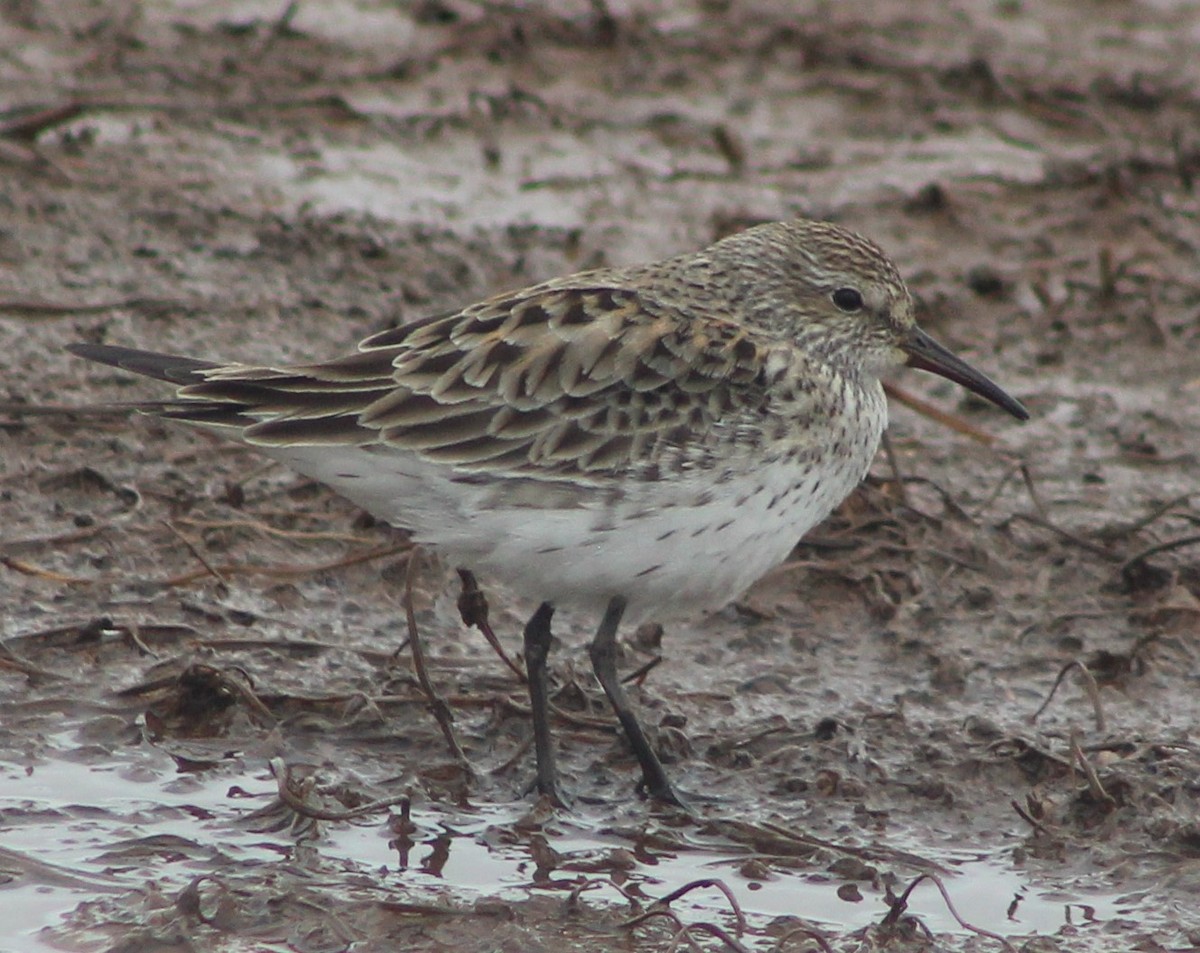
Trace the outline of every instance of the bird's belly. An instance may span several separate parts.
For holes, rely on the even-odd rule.
[[[698,481],[672,486],[659,483],[626,488],[622,499],[613,505],[555,510],[501,509],[476,515],[472,522],[493,543],[488,551],[464,554],[470,564],[489,577],[500,578],[524,595],[557,604],[599,610],[616,594],[628,599],[627,617],[631,620],[718,608],[733,599],[786,557],[803,534],[828,514],[862,478],[861,465],[832,470],[807,465],[778,463],[701,487]]]
[[[340,454],[333,467],[328,455],[297,448],[271,453],[296,469],[326,483],[379,518],[413,531],[415,540],[434,547],[453,563],[475,570],[483,581],[496,578],[530,599],[593,611],[602,609],[614,595],[626,597],[628,621],[717,608],[731,601],[787,556],[801,536],[822,519],[859,483],[874,453],[874,443],[866,440],[846,455],[783,457],[749,466],[641,481],[627,477],[608,486],[589,486],[498,477],[472,481],[410,455],[357,450]]]

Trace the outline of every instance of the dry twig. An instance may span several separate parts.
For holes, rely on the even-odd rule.
[[[749,953],[746,947],[731,936],[722,928],[715,924],[704,922],[685,925],[675,913],[666,909],[658,909],[648,911],[623,922],[620,926],[628,930],[656,918],[667,919],[676,926],[677,930],[668,949],[674,951],[683,942],[687,942],[689,946],[696,950],[701,950],[691,938],[691,933],[696,932],[706,933],[719,939],[725,947],[738,953]]]
[[[1181,537],[1147,547],[1126,560],[1122,565],[1120,572],[1125,577],[1134,567],[1156,554],[1195,545],[1200,544],[1200,534]]]
[[[143,584],[167,588],[182,587],[211,576],[214,571],[224,577],[243,575],[288,579],[300,578],[386,557],[409,549],[412,544],[406,543],[380,547],[310,566],[283,565],[263,566],[244,564],[222,564],[156,580],[145,580]],[[100,576],[95,578],[71,576],[47,569],[27,561],[0,555],[0,564],[23,574],[69,585],[113,585],[127,580],[124,576]]]
[[[298,814],[311,819],[335,822],[347,821],[383,810],[399,804],[405,812],[411,799],[408,794],[372,801],[347,810],[335,811],[314,807],[304,799],[313,785],[307,783],[303,794],[296,794],[290,770],[281,758],[274,758],[269,760],[269,766],[276,780],[279,799],[289,808]]]
[[[1071,669],[1076,668],[1081,672],[1085,689],[1092,703],[1096,721],[1097,730],[1103,732],[1106,728],[1106,722],[1100,699],[1098,686],[1092,673],[1084,663],[1077,659],[1066,664],[1060,671],[1046,699],[1036,712],[1030,718],[1030,722],[1034,723],[1048,707],[1063,679]]]
[[[1117,808],[1117,800],[1106,791],[1095,769],[1087,759],[1078,741],[1077,733],[1073,731],[1070,740],[1072,756],[1084,774],[1089,789],[1096,800],[1103,804],[1108,812]]]
[[[1010,803],[1016,813],[1039,834],[1047,837],[1051,836],[1050,832],[1040,821],[1036,819],[1027,811],[1013,798]]]
[[[656,900],[656,904],[667,905],[694,890],[712,887],[720,891],[727,899],[736,918],[738,934],[742,934],[747,929],[747,922],[744,914],[734,894],[724,882],[715,878],[703,878],[685,884],[668,894]]]
[[[987,446],[993,445],[998,440],[995,436],[970,423],[958,416],[949,413],[901,388],[891,382],[883,382],[884,389],[888,396],[897,402],[938,423]]]
[[[228,581],[206,558],[199,550],[197,546],[168,520],[160,520],[164,526],[183,543],[200,564],[223,586],[228,588]]]
[[[795,936],[802,936],[815,942],[820,948],[823,953],[834,953],[833,949],[825,938],[818,932],[814,929],[805,927],[797,927],[784,934],[779,938],[778,945],[778,950],[783,950],[786,944]]]
[[[945,886],[939,877],[933,874],[924,873],[917,876],[908,886],[901,895],[894,900],[891,908],[882,922],[882,926],[890,926],[896,923],[906,910],[908,899],[912,892],[922,881],[927,879],[934,883],[940,893],[950,914],[963,929],[997,941],[1010,953],[1016,953],[1016,949],[1003,937],[998,934],[976,926],[963,919],[956,909]]]
[[[420,550],[415,546],[410,552],[405,578],[405,610],[408,633],[408,641],[411,652],[414,672],[428,701],[428,706],[439,726],[452,756],[468,776],[473,775],[473,771],[463,750],[458,742],[453,729],[453,715],[445,701],[440,697],[428,675],[423,644],[416,622],[413,595],[413,586],[419,561]]]

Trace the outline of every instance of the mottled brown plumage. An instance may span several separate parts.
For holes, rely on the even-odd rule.
[[[461,565],[497,576],[546,605],[567,604],[606,612],[592,652],[598,673],[632,739],[652,793],[675,797],[622,695],[609,655],[619,618],[716,607],[732,599],[774,565],[860,481],[875,452],[888,415],[878,374],[905,361],[958,381],[1023,419],[1021,405],[916,328],[911,299],[895,267],[873,243],[833,224],[795,221],[759,226],[693,253],[642,266],[597,270],[551,281],[369,337],[356,354],[324,363],[271,367],[215,364],[116,347],[78,345],[75,353],[182,385],[162,415],[222,430],[321,480],[387,521],[407,527]],[[544,723],[539,734],[539,786],[553,791],[555,782]],[[542,612],[527,630],[527,647],[548,638],[549,613]]]

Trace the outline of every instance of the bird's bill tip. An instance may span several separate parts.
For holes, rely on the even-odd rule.
[[[1029,413],[1023,405],[985,375],[957,356],[920,329],[914,327],[908,339],[901,347],[907,356],[907,365],[933,373],[959,384],[1023,421],[1029,419]]]

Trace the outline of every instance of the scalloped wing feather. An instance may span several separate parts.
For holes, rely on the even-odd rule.
[[[356,355],[326,363],[280,368],[229,366],[204,371],[204,381],[180,389],[182,400],[202,402],[205,424],[221,423],[217,406],[225,405],[229,426],[244,426],[247,416],[257,421],[243,431],[246,440],[261,446],[382,443],[453,467],[518,475],[571,476],[681,460],[697,452],[738,414],[753,414],[766,405],[766,356],[774,345],[733,322],[684,313],[655,304],[630,288],[567,286],[552,282],[521,294],[499,296],[459,312],[386,331],[365,340]],[[186,408],[172,414],[187,418]]]

